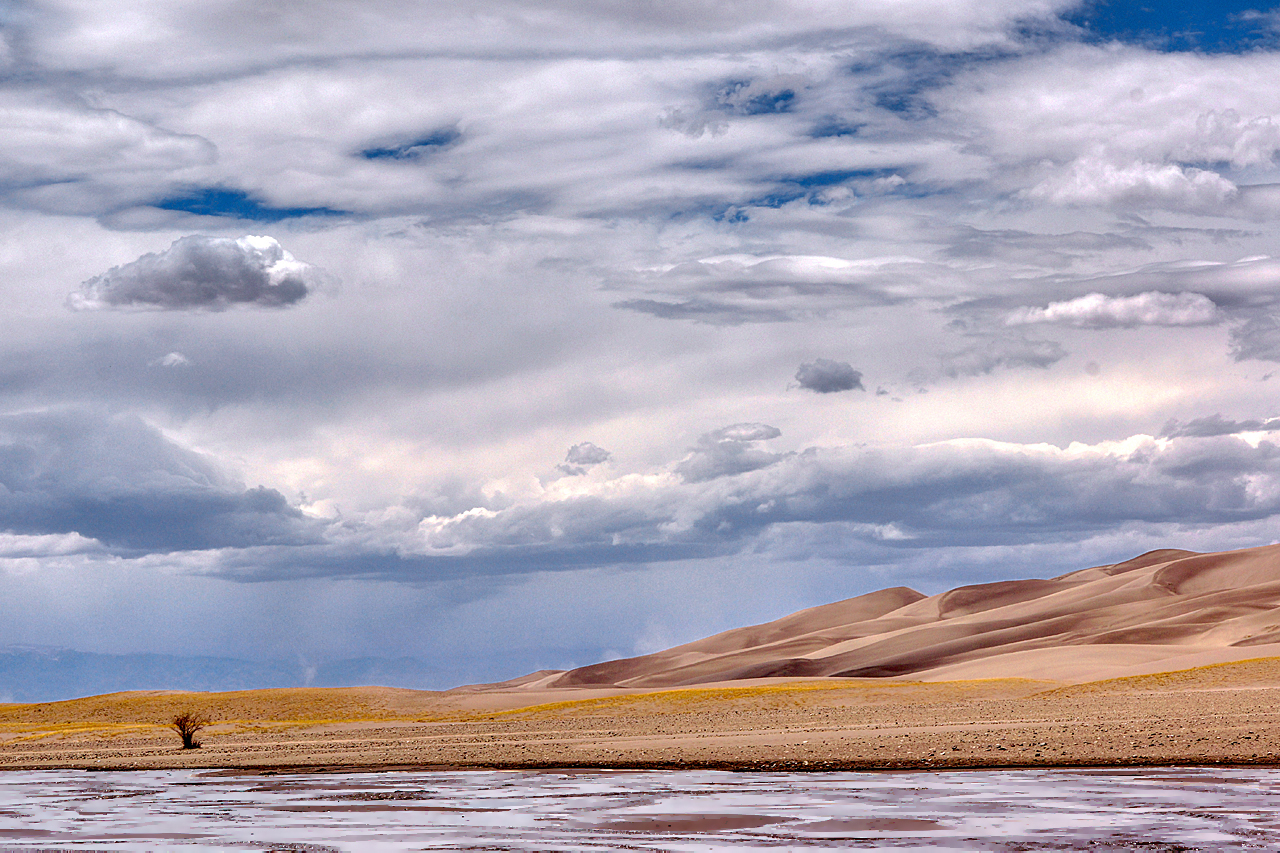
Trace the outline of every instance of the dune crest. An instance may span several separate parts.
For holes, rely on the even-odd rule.
[[[1153,551],[1124,562],[1080,570],[1057,577],[964,586],[931,597],[901,586],[798,612],[772,622],[738,629],[648,655],[600,663],[560,673],[542,673],[524,683],[541,688],[591,687],[662,688],[765,678],[907,678],[926,681],[987,678],[1041,678],[1080,682],[1280,655],[1280,544],[1210,555],[1171,549]]]

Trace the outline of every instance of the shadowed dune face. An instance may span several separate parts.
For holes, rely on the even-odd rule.
[[[587,666],[539,682],[548,687],[615,686],[632,688],[683,686],[724,681],[772,677],[905,677],[928,680],[944,678],[1049,677],[1080,681],[1280,654],[1280,544],[1213,555],[1163,548],[1117,564],[1080,570],[1057,578],[1010,581],[962,587],[930,597],[906,588],[889,589],[798,612],[770,623],[738,629],[653,654]]]

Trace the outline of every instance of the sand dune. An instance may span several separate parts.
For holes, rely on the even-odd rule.
[[[828,769],[1081,765],[1272,763],[1280,753],[1275,707],[1280,703],[1280,545],[1219,554],[1167,550],[1054,578],[968,586],[931,596],[899,587],[802,611],[766,624],[737,629],[651,655],[437,693],[379,688],[259,690],[228,693],[142,692],[42,704],[0,705],[0,769],[210,767],[240,769],[391,767],[692,767]],[[204,748],[183,751],[167,722],[182,710],[195,710],[215,722],[201,734]]]
[[[1178,550],[1154,551],[1122,563],[1079,570],[1056,578],[1001,582],[962,587],[929,597],[907,588],[888,589],[799,612],[770,623],[737,629],[650,655],[601,663],[561,673],[544,673],[507,683],[503,687],[535,689],[582,687],[658,688],[764,678],[907,678],[926,681],[1023,677],[1078,682],[1280,655],[1280,544],[1232,552],[1201,554]]]

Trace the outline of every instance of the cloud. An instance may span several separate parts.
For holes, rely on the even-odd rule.
[[[624,300],[614,303],[615,308],[647,314],[663,319],[685,319],[704,324],[734,326],[746,323],[763,323],[784,322],[796,319],[787,309],[764,306],[733,304],[728,302],[695,298],[678,302],[671,302],[648,299],[638,299]]]
[[[571,446],[566,455],[565,462],[556,468],[567,476],[580,476],[586,473],[589,468],[606,462],[611,456],[610,452],[590,442],[583,442]]]
[[[1067,356],[1067,352],[1058,342],[1020,338],[1012,339],[1000,338],[974,344],[964,349],[945,353],[941,357],[943,374],[951,377],[987,375],[999,368],[1029,368],[1047,369]]]
[[[801,387],[822,394],[834,393],[856,389],[865,390],[862,381],[862,373],[854,369],[849,363],[820,358],[810,362],[802,363],[795,374],[795,378]]]
[[[52,91],[39,88],[0,87],[0,179],[10,202],[60,213],[94,212],[143,199],[164,185],[168,175],[179,170],[209,165],[216,160],[216,147],[199,135],[176,133],[113,109],[91,108]]]
[[[1136,525],[1176,524],[1184,529],[1259,520],[1280,515],[1280,445],[1221,435],[1157,439],[1139,434],[1124,440],[1059,447],[972,439],[896,448],[812,448],[715,470],[714,476],[687,476],[689,458],[675,467],[676,475],[626,476],[569,493],[548,493],[540,500],[518,502],[505,509],[428,518],[420,526],[417,546],[406,543],[403,558],[421,557],[426,572],[438,557],[478,568],[531,571],[569,563],[580,566],[668,560],[739,552],[823,528],[848,539],[841,552],[878,553],[956,546],[979,547],[1080,541],[1101,532]],[[742,449],[733,438],[705,435],[697,453],[708,454],[712,448]],[[771,436],[772,429],[747,423],[720,435]]]
[[[1230,421],[1219,414],[1193,419],[1184,423],[1171,418],[1161,430],[1161,436],[1170,438],[1187,437],[1208,437],[1226,435],[1236,435],[1249,432],[1267,432],[1280,430],[1280,418],[1269,418],[1264,420]]]
[[[712,325],[802,321],[839,311],[901,303],[942,291],[941,282],[952,277],[949,269],[908,256],[888,255],[849,259],[819,255],[785,255],[760,253],[713,256],[620,276],[610,287],[616,290],[642,290],[658,298],[634,298],[614,302],[614,307],[645,313],[666,319],[685,319]]]
[[[1027,191],[1030,197],[1066,205],[1096,205],[1215,212],[1238,194],[1237,186],[1216,172],[1169,163],[1136,162],[1120,164],[1095,156],[1085,156],[1074,161],[1066,171],[1046,179]]]
[[[133,416],[107,416],[84,410],[54,410],[0,416],[0,530],[31,536],[79,534],[124,554],[299,544],[317,541],[318,530],[277,491],[260,487],[247,489],[227,476],[208,458],[174,444],[152,427]]]
[[[447,4],[422,4],[400,0],[323,0],[315,4],[256,10],[234,0],[180,0],[158,7],[140,0],[127,0],[111,14],[94,3],[74,0],[60,4],[54,20],[39,18],[22,30],[22,38],[49,68],[98,71],[146,78],[239,73],[264,66],[374,55],[457,55],[521,59],[536,45],[543,55],[590,54],[609,44],[619,54],[649,56],[698,49],[719,52],[744,50],[767,40],[790,46],[874,28],[905,38],[962,49],[1010,42],[1010,31],[1030,20],[1045,21],[1066,4],[1041,0],[1005,0],[984,4],[959,4],[937,0],[906,4],[851,5],[831,0],[754,0],[728,5],[710,0],[647,3],[639,6],[598,0],[570,3],[563,0],[478,0],[464,9]]]
[[[673,469],[686,482],[702,482],[769,466],[781,459],[782,455],[773,453],[754,447],[754,443],[778,438],[782,432],[775,427],[759,423],[739,423],[710,432],[700,437],[698,444],[685,459]]]
[[[1233,329],[1230,335],[1230,353],[1237,362],[1252,359],[1265,361],[1280,362],[1280,319],[1271,314],[1263,314],[1252,318]]]
[[[1280,148],[1280,127],[1270,115],[1257,115],[1245,118],[1235,109],[1228,108],[1221,110],[1210,110],[1197,117],[1195,138],[1187,142],[1179,153],[1181,160],[1211,163],[1227,163],[1236,168],[1269,165]]]
[[[593,466],[607,461],[611,456],[610,452],[590,442],[582,442],[571,447],[566,455],[566,462],[575,465]]]
[[[222,310],[234,305],[253,305],[263,307],[281,307],[296,303],[307,295],[311,267],[294,259],[273,237],[248,236],[237,239],[200,236],[189,236],[177,240],[164,252],[147,254],[135,261],[112,269],[83,283],[80,290],[70,295],[68,303],[74,310],[95,310],[126,307],[142,307],[169,310]]]
[[[790,111],[798,95],[805,88],[807,80],[798,75],[780,75],[775,77],[731,81],[720,87],[715,95],[715,104],[728,111],[742,115],[757,115]]]
[[[149,363],[152,366],[171,367],[183,367],[191,365],[190,359],[181,353],[175,351],[169,353],[164,356]]]
[[[1146,292],[1135,295],[1112,297],[1099,293],[1092,293],[1067,301],[1051,303],[1044,308],[1024,307],[1009,314],[1004,321],[1009,325],[1023,325],[1043,323],[1054,323],[1094,329],[1145,326],[1185,326],[1210,325],[1219,322],[1222,317],[1213,301],[1204,295],[1189,292],[1179,293]]]

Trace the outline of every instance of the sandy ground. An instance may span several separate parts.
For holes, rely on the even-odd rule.
[[[842,769],[1140,765],[1145,764],[1270,764],[1280,762],[1280,657],[1080,684],[1013,679],[943,682],[863,680],[768,680],[655,691],[465,690],[440,693],[373,688],[247,691],[240,693],[129,693],[57,703],[0,706],[0,769],[73,768],[140,768],[369,769],[401,767]],[[164,722],[185,708],[200,711],[218,722],[201,733],[202,749],[184,751]]]

